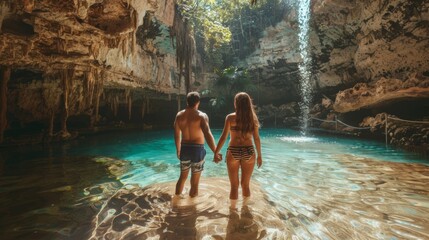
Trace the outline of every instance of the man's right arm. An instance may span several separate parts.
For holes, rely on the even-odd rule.
[[[204,113],[203,115],[203,119],[201,121],[201,126],[203,133],[208,145],[213,152],[215,152],[216,148],[215,143],[215,141],[210,129],[209,124],[209,120],[207,114]]]
[[[181,143],[180,135],[181,131],[178,122],[178,116],[177,114],[174,123],[174,137],[176,148],[177,158],[180,159],[180,155]]]

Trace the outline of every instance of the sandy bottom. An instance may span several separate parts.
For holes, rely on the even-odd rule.
[[[93,222],[93,228],[90,239],[267,239],[423,239],[429,239],[429,166],[423,164],[386,162],[363,158],[357,158],[351,155],[337,155],[335,163],[301,163],[299,167],[290,160],[281,173],[254,177],[251,187],[252,196],[248,202],[239,199],[235,209],[230,209],[229,194],[229,182],[227,178],[202,178],[198,197],[191,199],[186,195],[189,188],[185,189],[184,197],[173,197],[175,182],[150,185],[144,188],[128,185],[117,191],[103,206]],[[315,168],[319,171],[310,171],[307,167]]]
[[[200,185],[199,196],[194,198],[185,195],[189,189],[185,189],[185,194],[179,198],[171,195],[174,191],[175,183],[154,184],[143,189],[131,186],[126,189],[119,190],[102,209],[95,220],[95,227],[92,233],[91,239],[259,239],[266,238],[270,239],[281,238],[287,238],[288,234],[287,228],[276,209],[272,206],[259,186],[255,184],[251,185],[253,196],[244,202],[240,199],[237,201],[236,208],[230,208],[229,195],[229,180],[220,178],[206,178],[201,181]]]

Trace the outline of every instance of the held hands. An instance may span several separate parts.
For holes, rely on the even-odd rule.
[[[216,163],[220,163],[218,162],[222,161],[222,154],[218,153],[215,153],[214,155],[214,159],[212,160]]]
[[[259,169],[262,165],[262,158],[263,157],[259,156],[257,158],[257,165]]]

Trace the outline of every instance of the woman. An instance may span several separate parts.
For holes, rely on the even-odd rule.
[[[226,117],[224,128],[215,151],[215,155],[217,157],[229,133],[231,135],[226,156],[226,160],[231,187],[230,194],[231,208],[235,208],[236,201],[238,198],[238,189],[240,184],[239,175],[239,170],[241,167],[241,183],[243,199],[250,197],[250,190],[249,186],[251,177],[255,163],[255,153],[253,145],[252,138],[256,147],[257,156],[256,158],[258,169],[262,164],[262,160],[260,139],[259,132],[259,122],[254,110],[251,98],[246,92],[241,92],[236,95],[234,101],[235,112],[228,115]],[[215,162],[221,161],[215,158]]]

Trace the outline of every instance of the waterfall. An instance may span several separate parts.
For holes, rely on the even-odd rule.
[[[301,134],[306,135],[308,124],[310,105],[312,99],[311,78],[310,66],[311,64],[309,44],[309,33],[310,7],[311,0],[298,0],[298,9],[299,31],[298,35],[299,39],[299,46],[300,54],[302,61],[299,65],[299,70],[301,78],[300,85],[301,95],[302,99],[300,105],[301,112],[300,121]]]

